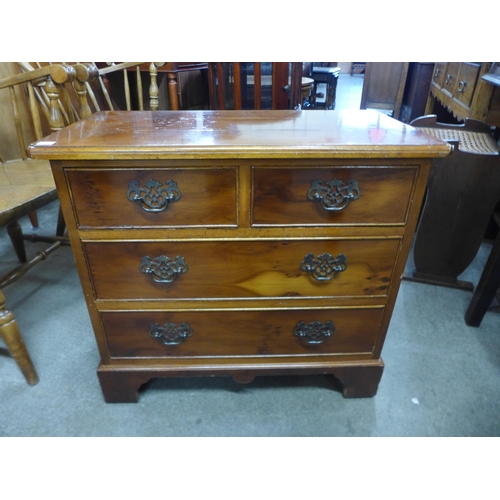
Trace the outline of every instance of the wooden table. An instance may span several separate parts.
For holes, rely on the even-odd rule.
[[[101,358],[98,374],[106,402],[136,402],[138,388],[152,378],[175,376],[230,376],[245,384],[260,375],[327,373],[341,380],[345,397],[366,397],[375,395],[384,368],[381,353],[418,216],[432,159],[449,153],[449,145],[375,111],[242,111],[102,112],[66,128],[31,146],[32,157],[50,159]]]

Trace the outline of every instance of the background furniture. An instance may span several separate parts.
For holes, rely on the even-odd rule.
[[[254,63],[245,63],[237,62],[229,63],[212,63],[208,66],[210,102],[211,110],[222,109],[257,109],[295,109],[307,99],[312,91],[314,81],[310,78],[304,78],[302,72],[302,63],[275,62],[271,63],[258,62]]]
[[[165,65],[159,68],[160,77],[163,72],[167,73],[168,85],[169,109],[173,110],[186,109],[191,109],[202,106],[208,105],[208,81],[207,77],[208,65],[206,62],[167,62]],[[188,84],[184,86],[182,80],[186,79]],[[194,80],[199,76],[199,82]]]
[[[337,84],[340,73],[340,68],[336,66],[330,66],[329,63],[312,63],[309,77],[310,76],[314,81],[313,89],[311,93],[310,102],[313,108],[323,108],[331,110],[335,109]],[[324,104],[320,103],[315,99],[318,92],[318,85],[323,83],[326,85],[325,101]]]
[[[434,63],[422,62],[409,62],[408,71],[399,119],[405,123],[409,123],[413,120],[426,114],[425,112],[432,78],[434,69]]]
[[[6,226],[20,264],[0,278],[0,289],[4,289],[9,285],[22,277],[35,265],[45,259],[62,245],[69,245],[69,240],[64,236],[65,224],[60,211],[54,234],[46,235],[34,234],[24,235],[18,221],[21,217],[35,214],[36,210],[56,200],[57,194],[49,162],[42,160],[34,160],[27,157],[27,145],[34,139],[38,140],[50,133],[91,115],[92,108],[97,109],[107,104],[113,109],[117,102],[124,102],[127,109],[131,109],[133,100],[128,70],[133,67],[138,76],[141,63],[129,63],[98,69],[93,63],[68,64],[28,63],[20,62],[16,64],[22,72],[0,80],[0,89],[8,89],[13,114],[7,118],[14,122],[21,158],[2,162],[0,170],[0,226]],[[2,294],[0,328],[1,334],[30,384],[35,383],[38,379],[23,343],[13,313],[7,309]],[[157,65],[150,63],[149,104],[153,108],[158,107],[158,91],[156,83]],[[123,83],[121,94],[112,94],[105,81],[105,76],[119,72]],[[32,256],[26,253],[25,240],[46,242],[50,246]],[[138,91],[134,101],[144,108],[142,86],[137,84]]]
[[[489,256],[465,315],[465,321],[467,325],[476,327],[480,326],[485,314],[492,304],[500,287],[500,232],[498,232]],[[500,227],[500,214],[495,211],[494,218],[497,227]]]
[[[98,75],[95,83],[89,83],[87,87],[93,106],[94,112],[103,109],[113,110],[117,109],[130,111],[147,109],[156,110],[160,108],[160,93],[158,85],[158,70],[167,63],[164,62],[124,62],[120,63],[94,63],[98,68]],[[178,107],[178,102],[173,103]]]
[[[102,103],[99,109],[122,109],[133,110],[149,109],[149,102],[152,91],[151,87],[154,80],[155,105],[160,109],[207,109],[209,105],[208,94],[207,63],[163,62],[149,63],[151,62],[133,63],[126,62],[118,63],[111,63],[97,62],[101,77],[106,89],[115,102],[110,104],[109,101]],[[126,102],[125,91],[130,94],[130,101]],[[100,92],[104,92],[101,87]]]
[[[363,109],[371,108],[379,110],[383,110],[395,118],[399,117],[407,75],[409,63],[401,62],[368,62],[366,64],[360,108]]]
[[[458,276],[470,265],[482,242],[491,217],[497,203],[500,199],[500,160],[498,144],[499,130],[476,120],[467,120],[464,125],[441,124],[436,121],[436,115],[416,119],[411,124],[429,134],[449,142],[455,147],[449,157],[436,159],[431,170],[426,198],[415,237],[414,248],[415,271],[411,274],[405,275],[406,279],[439,285],[473,290],[473,283],[458,280]]]
[[[80,128],[66,128],[46,139],[54,144],[35,143],[30,150],[34,158],[50,159],[101,357],[98,375],[107,402],[136,402],[138,388],[153,377],[226,375],[245,383],[260,375],[329,373],[341,380],[345,397],[374,396],[383,370],[381,353],[411,243],[432,158],[449,154],[448,145],[386,116],[372,111],[232,111],[107,112],[91,115]]]
[[[351,66],[350,75],[352,76],[356,74],[362,74],[365,72],[366,68],[366,62],[351,62]]]
[[[39,379],[31,358],[27,350],[16,320],[12,312],[6,308],[5,296],[0,288],[0,336],[4,341],[11,356],[13,357],[29,385],[34,385],[38,383]]]
[[[6,308],[5,298],[1,290],[20,278],[30,269],[62,245],[68,242],[61,236],[65,225],[60,221],[54,226],[55,234],[47,236],[33,235],[24,235],[18,221],[21,217],[31,214],[38,209],[58,199],[49,163],[43,160],[33,160],[27,157],[27,136],[24,129],[21,111],[24,103],[28,104],[23,114],[30,117],[36,139],[42,139],[43,135],[42,118],[46,119],[45,124],[53,131],[60,129],[74,117],[68,103],[64,85],[77,79],[77,71],[73,67],[61,65],[50,65],[43,68],[31,70],[0,80],[0,89],[9,89],[12,108],[12,114],[22,157],[17,160],[4,161],[0,168],[0,226],[7,226],[7,230],[20,264],[5,275],[0,277],[0,333],[13,357],[22,371],[28,383],[32,385],[38,382],[38,377],[26,349],[13,313]],[[29,258],[24,243],[28,238],[34,241],[45,241],[51,244],[46,249]]]
[[[485,62],[436,62],[426,109],[425,114],[436,114],[438,121],[443,122],[449,121],[443,111],[444,109],[459,122],[463,122],[467,118],[472,118],[481,121],[487,121],[488,111],[494,88],[492,84],[482,79],[482,75],[486,75],[492,63]]]

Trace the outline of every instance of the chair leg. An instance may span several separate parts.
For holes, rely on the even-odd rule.
[[[28,214],[31,224],[33,228],[38,228],[39,226],[37,211],[35,210]]]
[[[18,365],[27,381],[31,385],[38,383],[39,379],[30,357],[23,340],[15,318],[11,311],[7,310],[5,302],[5,296],[0,289],[0,334],[4,341],[10,353]]]
[[[465,315],[465,321],[468,326],[479,327],[497,292],[500,286],[500,232],[496,238],[482,273],[478,284],[475,290]]]
[[[17,256],[20,263],[24,263],[27,262],[27,259],[23,236],[22,228],[17,220],[15,220],[8,224],[7,227],[8,234],[10,238]]]

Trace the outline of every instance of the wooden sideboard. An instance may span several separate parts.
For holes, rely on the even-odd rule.
[[[436,62],[434,69],[425,114],[437,114],[439,122],[443,120],[436,111],[436,103],[441,104],[459,123],[467,118],[472,118],[482,121],[487,121],[489,107],[494,89],[492,84],[482,79],[482,76],[488,73],[492,63],[466,62]]]
[[[102,112],[51,135],[30,147],[32,157],[50,159],[101,358],[98,374],[106,402],[136,402],[138,388],[152,378],[175,376],[230,376],[244,384],[261,375],[327,373],[340,380],[345,397],[370,397],[376,393],[383,369],[381,354],[416,224],[432,160],[449,154],[449,145],[375,111],[282,111]]]

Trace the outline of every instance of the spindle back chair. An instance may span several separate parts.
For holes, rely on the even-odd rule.
[[[156,110],[160,104],[157,76],[158,68],[167,63],[141,63],[133,62],[101,64],[99,69],[95,63],[38,63],[18,62],[19,73],[0,80],[0,92],[9,88],[13,119],[20,150],[20,159],[8,160],[0,153],[0,226],[6,226],[20,264],[0,278],[0,334],[29,384],[38,383],[38,376],[26,348],[13,313],[7,308],[2,290],[25,275],[27,271],[62,245],[68,245],[69,241],[64,236],[65,225],[60,210],[55,236],[24,235],[18,220],[28,214],[36,226],[36,210],[56,200],[57,194],[49,163],[44,161],[29,159],[26,148],[34,140],[38,141],[47,135],[88,116],[97,111],[121,109],[145,109],[143,82],[149,75],[149,109]],[[28,260],[24,240],[50,242],[47,248]],[[109,76],[122,74],[122,86],[110,86]],[[21,113],[21,107],[26,107],[27,113]],[[135,84],[130,76],[135,71]],[[24,119],[28,115],[29,125]]]
[[[74,90],[85,88],[84,81],[96,72],[90,65],[76,65],[52,64],[42,67],[34,68],[27,63],[18,63],[22,72],[0,80],[0,92],[9,91],[12,110],[12,116],[20,150],[20,158],[6,161],[4,156],[0,168],[0,226],[7,226],[7,232],[12,242],[20,264],[6,274],[0,277],[0,335],[30,385],[37,383],[38,377],[25,346],[14,316],[7,308],[2,290],[25,275],[27,271],[62,245],[69,243],[62,235],[64,225],[60,216],[55,236],[23,235],[19,219],[56,200],[57,194],[49,163],[45,161],[33,160],[28,157],[27,147],[31,141],[42,139],[47,131],[56,131],[90,112],[84,105],[86,97],[82,92],[75,97],[81,105],[79,109],[73,104],[69,90],[66,86],[76,83]],[[50,243],[49,247],[28,260],[24,243],[26,239]],[[22,119],[29,116],[29,124]],[[27,113],[21,111],[25,106]]]
[[[158,85],[158,69],[165,65],[165,62],[137,62],[103,63],[92,63],[99,68],[96,80],[87,82],[86,87],[89,97],[95,111],[108,110],[156,110],[160,109],[161,98]],[[148,97],[150,102],[145,102]]]

